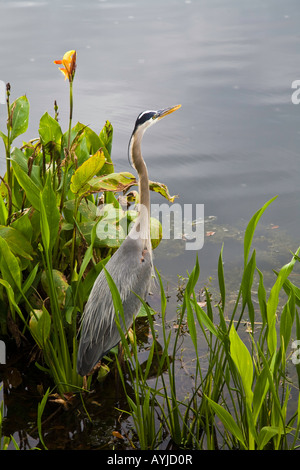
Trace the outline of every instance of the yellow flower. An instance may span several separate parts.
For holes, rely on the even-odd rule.
[[[54,63],[58,65],[63,65],[62,69],[61,67],[60,69],[63,74],[64,74],[66,80],[68,78],[72,82],[75,74],[76,64],[76,50],[72,50],[65,53],[62,60],[55,60]]]

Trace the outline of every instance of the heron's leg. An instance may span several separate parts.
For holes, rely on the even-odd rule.
[[[83,389],[86,390],[87,388],[87,378],[85,375],[83,378]]]

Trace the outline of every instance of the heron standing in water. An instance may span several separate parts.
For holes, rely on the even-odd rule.
[[[134,317],[140,309],[140,301],[137,295],[145,299],[150,289],[153,270],[152,251],[150,233],[150,197],[148,171],[141,152],[141,142],[145,130],[164,117],[178,109],[180,105],[156,111],[145,111],[138,116],[129,144],[129,156],[139,176],[139,213],[135,223],[122,244],[107,263],[106,268],[117,287],[122,301],[126,330],[131,326]],[[120,342],[120,335],[115,320],[115,313],[112,296],[109,288],[104,270],[102,270],[96,279],[85,307],[81,327],[81,334],[77,358],[77,372],[82,376],[88,375],[99,361],[115,346]]]

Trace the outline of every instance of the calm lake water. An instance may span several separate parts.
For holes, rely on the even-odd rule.
[[[242,254],[241,234],[246,222],[266,201],[278,194],[277,200],[269,207],[262,220],[264,240],[271,253],[262,253],[262,268],[277,269],[290,259],[289,249],[295,251],[299,245],[300,221],[299,157],[300,153],[300,106],[292,103],[292,82],[300,78],[300,6],[298,0],[254,0],[250,2],[229,0],[150,0],[24,1],[0,1],[1,20],[0,37],[0,79],[11,83],[13,99],[23,94],[27,94],[31,107],[29,128],[25,138],[38,136],[39,119],[46,110],[53,115],[53,101],[58,100],[60,124],[67,130],[68,104],[68,85],[53,62],[70,49],[77,49],[78,63],[74,86],[74,123],[81,121],[99,132],[107,119],[114,125],[113,159],[116,171],[131,171],[127,158],[127,147],[136,117],[143,110],[160,108],[182,103],[181,109],[149,130],[143,141],[143,153],[152,180],[166,183],[171,194],[179,194],[179,204],[204,204],[205,217],[209,219],[204,231],[216,232],[213,236],[205,237],[204,247],[198,252],[202,279],[215,274],[220,249],[224,241],[225,271],[234,272]],[[163,278],[174,287],[177,283],[177,274],[184,274],[194,266],[196,251],[186,251],[184,241],[163,241],[155,253],[155,263]],[[0,104],[0,128],[5,130],[6,108]],[[0,147],[0,171],[5,172],[4,147]],[[153,202],[165,202],[160,196],[153,196]]]

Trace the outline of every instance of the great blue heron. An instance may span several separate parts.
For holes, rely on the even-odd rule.
[[[139,212],[134,225],[122,244],[107,263],[106,268],[119,291],[123,306],[126,329],[130,328],[134,316],[139,312],[140,302],[137,295],[145,299],[149,291],[153,272],[152,251],[150,235],[150,203],[149,182],[147,168],[141,153],[141,140],[146,129],[159,120],[178,109],[180,105],[157,111],[144,111],[138,117],[129,144],[129,156],[139,176]],[[109,289],[105,272],[102,270],[96,279],[85,307],[82,319],[80,341],[77,358],[77,372],[82,376],[88,375],[99,361],[115,346],[120,342],[120,335],[115,320],[115,312],[111,293]]]

